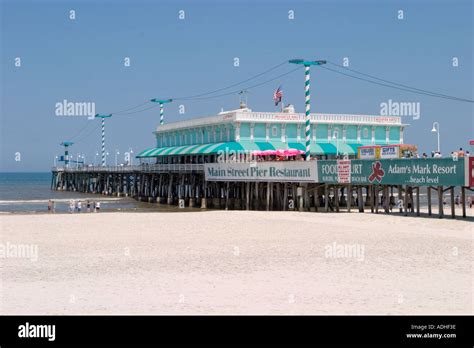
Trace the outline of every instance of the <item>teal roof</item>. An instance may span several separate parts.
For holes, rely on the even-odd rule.
[[[292,148],[305,151],[305,144],[291,142],[287,143],[281,142],[259,142],[242,141],[238,142],[227,142],[204,144],[195,145],[175,146],[147,149],[139,153],[136,158],[145,158],[172,155],[197,155],[214,154],[220,151],[244,151],[267,150],[275,150]],[[315,143],[311,142],[311,153],[314,155],[335,155],[337,151],[336,144],[330,143]],[[350,144],[339,142],[339,154],[347,154],[352,155],[357,154],[357,148],[362,144]]]

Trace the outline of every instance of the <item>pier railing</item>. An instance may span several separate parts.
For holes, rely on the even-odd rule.
[[[123,166],[85,166],[73,167],[75,166],[67,167],[53,167],[52,170],[54,172],[66,172],[75,173],[79,172],[83,173],[92,172],[123,173],[138,172],[204,172],[204,164],[141,164],[143,165]]]

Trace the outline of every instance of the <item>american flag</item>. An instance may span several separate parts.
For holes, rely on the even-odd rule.
[[[274,93],[273,98],[273,99],[275,103],[275,107],[276,106],[282,101],[283,93],[281,89],[281,87],[280,85]]]

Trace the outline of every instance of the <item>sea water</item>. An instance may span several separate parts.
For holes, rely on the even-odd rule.
[[[66,191],[59,191],[51,190],[51,182],[52,174],[48,172],[34,173],[31,172],[27,173],[0,173],[0,212],[20,213],[25,212],[34,213],[48,212],[48,200],[52,199],[55,203],[56,213],[67,212],[70,200],[81,200],[82,204],[82,213],[87,211],[86,203],[89,199],[92,208],[92,201],[100,202],[101,211],[152,211],[156,210],[163,211],[176,211],[178,207],[173,207],[151,203],[139,202],[129,197],[121,197],[105,196],[100,194],[96,194]]]

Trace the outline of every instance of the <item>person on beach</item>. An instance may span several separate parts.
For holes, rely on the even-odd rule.
[[[469,207],[470,208],[472,208],[473,202],[473,200],[471,196],[469,196],[467,200]]]
[[[89,200],[88,199],[86,204],[87,212],[87,213],[91,213],[90,212],[91,205]]]
[[[96,202],[96,212],[99,212],[100,210],[100,202],[98,202],[100,201]]]
[[[52,201],[52,212],[55,213],[56,205],[55,201]]]
[[[82,209],[82,202],[79,200],[77,203],[77,211],[80,213]]]
[[[455,204],[457,207],[460,203],[460,197],[458,193],[455,197]]]
[[[48,202],[48,212],[51,213],[52,211],[52,202],[51,198]]]
[[[72,213],[74,212],[74,206],[75,208],[74,200],[70,200],[69,205],[69,212]]]

